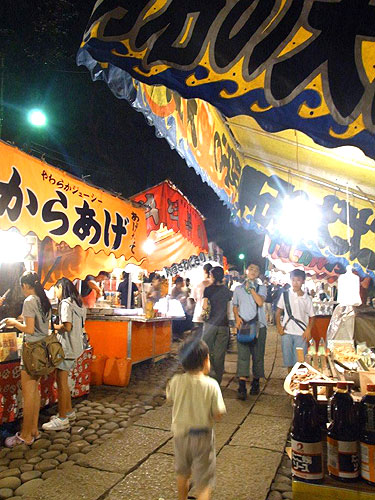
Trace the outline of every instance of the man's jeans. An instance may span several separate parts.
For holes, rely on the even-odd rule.
[[[225,356],[229,337],[229,327],[225,326],[216,326],[209,323],[204,323],[203,332],[203,339],[207,344],[209,349],[211,368],[210,376],[216,379],[220,385],[222,378],[224,371]]]
[[[264,367],[264,360],[267,331],[266,327],[260,327],[257,339],[249,343],[245,343],[237,342],[238,351],[237,368],[237,377],[250,377],[250,355],[252,359],[252,370],[254,378],[265,378]]]

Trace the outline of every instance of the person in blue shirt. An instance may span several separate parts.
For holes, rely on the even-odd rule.
[[[259,266],[255,264],[250,264],[246,271],[246,278],[245,282],[234,290],[233,301],[233,310],[235,318],[235,322],[238,333],[237,341],[238,346],[237,375],[239,379],[238,398],[244,401],[247,397],[246,382],[250,375],[250,356],[252,359],[252,365],[253,377],[250,394],[255,395],[260,393],[259,382],[260,378],[264,377],[264,358],[267,329],[267,325],[264,308],[264,304],[267,293],[266,287],[258,283],[258,279],[260,271]],[[249,335],[243,335],[244,331]]]

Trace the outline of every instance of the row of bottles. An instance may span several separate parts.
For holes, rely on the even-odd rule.
[[[360,476],[370,484],[375,485],[375,385],[367,385],[367,393],[362,399],[359,406],[359,415],[356,409],[352,398],[348,391],[348,385],[344,382],[338,382],[336,390],[329,403],[329,424],[327,432],[327,467],[329,475],[336,479],[343,481],[356,481]],[[321,428],[319,418],[318,405],[313,396],[309,391],[309,383],[301,383],[299,392],[295,398],[294,415],[291,435],[292,445],[292,474],[296,479],[308,482],[317,483],[322,482],[324,476],[323,445]]]

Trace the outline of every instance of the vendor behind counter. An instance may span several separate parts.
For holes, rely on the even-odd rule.
[[[105,280],[110,278],[110,274],[105,271],[100,271],[97,276],[89,275],[86,276],[85,280],[82,281],[81,288],[81,295],[84,306],[88,308],[94,308],[96,301],[103,293],[101,289],[98,285]]]
[[[124,271],[121,276],[122,281],[120,283],[117,290],[120,294],[120,300],[121,306],[123,306],[127,307],[128,302],[129,280],[129,274]],[[134,308],[135,307],[134,303],[135,293],[139,291],[137,287],[132,281],[131,286],[131,301],[130,308]]]

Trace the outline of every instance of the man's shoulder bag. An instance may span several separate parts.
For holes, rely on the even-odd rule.
[[[51,318],[52,333],[41,340],[34,342],[23,342],[22,356],[23,364],[28,374],[33,377],[38,377],[49,374],[55,370],[65,358],[63,349],[61,344],[58,340],[53,327],[52,319]]]
[[[256,340],[257,336],[258,311],[259,307],[256,303],[256,314],[254,318],[247,322],[243,321],[242,327],[237,334],[237,338],[238,342],[243,343],[250,343]],[[258,293],[259,285],[256,285],[256,293]]]

